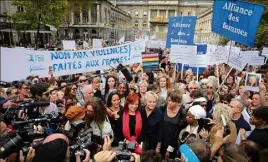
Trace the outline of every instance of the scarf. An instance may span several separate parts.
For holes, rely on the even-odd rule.
[[[130,119],[129,115],[127,111],[126,110],[123,114],[123,124],[122,122],[123,128],[122,126],[123,130],[122,129],[123,133],[123,134],[126,140],[133,142],[136,142],[136,148],[135,152],[138,154],[141,154],[142,153],[142,149],[141,149],[136,141],[139,136],[140,136],[142,128],[142,120],[141,115],[139,111],[136,111],[135,116],[136,120],[135,129],[135,136],[130,136],[130,130],[129,123]]]

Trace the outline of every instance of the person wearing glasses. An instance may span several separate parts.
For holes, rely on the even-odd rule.
[[[83,99],[83,94],[82,90],[85,85],[88,85],[88,81],[86,77],[84,76],[80,76],[78,80],[77,86],[78,86],[76,90],[76,97],[77,101],[82,103],[82,102],[84,98]]]

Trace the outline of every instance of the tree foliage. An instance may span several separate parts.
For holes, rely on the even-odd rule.
[[[258,30],[256,37],[255,44],[255,45],[257,48],[268,47],[268,7],[267,9],[268,5],[268,1],[266,0],[248,0],[246,1],[252,2],[257,4],[261,4],[266,6],[265,10],[262,17]]]
[[[53,25],[58,28],[66,16],[67,12],[68,5],[68,1],[66,0],[14,0],[12,4],[13,5],[18,7],[22,7],[24,8],[24,12],[17,12],[12,15],[12,20],[18,24],[25,23],[29,26],[27,27],[30,28],[36,29],[38,25],[39,21],[39,15],[41,15],[40,22],[40,23],[44,25],[46,24]]]
[[[220,45],[225,46],[223,45],[227,45],[227,44],[229,40],[229,39],[224,37],[220,37],[219,44]]]

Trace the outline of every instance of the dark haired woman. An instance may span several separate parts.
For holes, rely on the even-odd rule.
[[[107,105],[107,111],[111,125],[115,135],[115,137],[112,145],[115,146],[117,146],[119,141],[118,142],[118,137],[120,137],[121,131],[117,131],[120,130],[121,126],[120,120],[118,120],[120,116],[119,113],[123,108],[120,104],[120,98],[118,93],[116,92],[111,92],[108,97],[106,107]]]
[[[107,76],[105,85],[104,94],[103,93],[105,103],[107,103],[107,99],[110,93],[116,91],[117,79],[112,75],[108,76]]]

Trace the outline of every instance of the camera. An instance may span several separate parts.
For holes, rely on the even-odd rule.
[[[24,100],[26,101],[22,101],[19,106],[10,108],[8,109],[7,110],[5,113],[4,119],[7,124],[10,124],[14,119],[18,119],[19,116],[23,113],[28,114],[26,115],[30,118],[28,119],[33,119],[39,117],[39,111],[34,109],[38,109],[36,108],[41,107],[49,106],[50,104],[49,102],[37,101],[39,102],[32,100]]]
[[[116,160],[120,161],[124,160],[122,161],[130,161],[130,159],[132,155],[133,152],[134,154],[136,147],[136,142],[129,142],[128,144],[124,143],[126,142],[120,141],[118,146],[120,150],[118,151],[116,151]]]
[[[22,150],[23,153],[25,157],[26,156],[29,150],[29,147],[34,147],[32,148],[36,149],[41,145],[43,144],[43,140],[37,141],[31,142],[33,143],[28,142],[24,142],[21,136],[19,135],[17,135],[12,138],[5,144],[1,147],[0,148],[0,159],[4,159],[6,158],[13,153],[18,151],[21,150]]]

